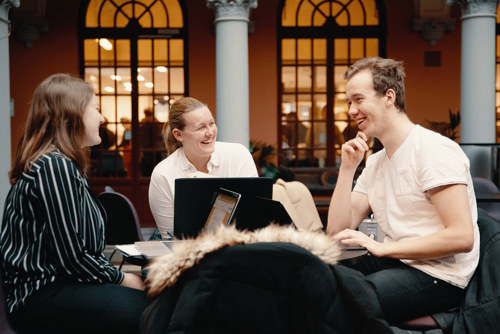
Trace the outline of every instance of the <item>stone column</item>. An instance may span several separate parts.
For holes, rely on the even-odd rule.
[[[491,144],[496,142],[495,80],[496,56],[495,46],[496,42],[496,13],[498,0],[448,0],[448,4],[459,4],[462,8],[461,83],[461,143],[478,143]],[[471,161],[471,172],[473,176],[492,177],[493,169],[492,170],[491,148],[463,146],[464,150]]]
[[[5,198],[10,188],[8,173],[11,167],[11,118],[10,95],[9,55],[9,42],[8,38],[10,34],[10,23],[8,17],[8,13],[11,7],[19,7],[19,0],[0,0],[0,153],[2,157],[0,160],[0,220],[3,214]]]
[[[215,9],[216,53],[216,117],[219,133],[218,137],[220,141],[237,142],[249,147],[249,90],[248,57],[248,26],[250,8],[257,8],[257,0],[207,0],[207,7]]]

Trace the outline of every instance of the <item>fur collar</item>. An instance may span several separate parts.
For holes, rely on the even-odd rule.
[[[225,247],[240,244],[248,244],[260,242],[286,242],[293,243],[306,249],[326,263],[331,265],[336,264],[341,251],[339,244],[330,237],[322,232],[298,231],[292,227],[286,227],[275,225],[271,225],[253,232],[247,231],[240,231],[233,227],[221,227],[212,233],[203,233],[194,239],[187,239],[173,245],[173,252],[154,259],[147,269],[149,270],[146,282],[149,288],[149,295],[154,296],[160,293],[163,289],[174,285],[182,273],[197,264],[205,255]]]

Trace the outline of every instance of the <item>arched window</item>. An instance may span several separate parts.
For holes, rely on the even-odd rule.
[[[141,177],[149,177],[153,168],[165,155],[165,151],[161,133],[163,125],[167,120],[169,106],[176,98],[187,95],[187,36],[185,20],[185,6],[182,0],[88,0],[83,2],[80,8],[79,23],[80,70],[82,76],[93,85],[106,121],[102,128],[102,144],[92,149],[92,168],[89,177],[123,177],[132,179],[132,193]]]
[[[385,56],[385,10],[382,1],[372,0],[283,0],[280,2],[278,36],[278,66],[281,79],[278,88],[280,103],[278,112],[279,118],[279,144],[280,162],[290,166],[335,166],[344,138],[349,139],[356,133],[356,125],[349,121],[347,114],[348,109],[345,99],[345,81],[342,75],[352,63],[364,57],[377,56]]]

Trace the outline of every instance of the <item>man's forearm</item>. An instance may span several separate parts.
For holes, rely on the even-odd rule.
[[[353,180],[355,171],[345,171],[341,169],[339,175],[330,204],[328,213],[327,234],[335,234],[347,228],[352,228],[352,217],[351,196]]]

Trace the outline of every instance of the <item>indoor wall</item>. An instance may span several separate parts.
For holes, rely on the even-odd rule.
[[[386,0],[387,28],[387,56],[405,61],[407,75],[406,85],[408,114],[412,120],[425,126],[427,121],[447,121],[449,109],[458,112],[460,105],[460,8],[452,8],[451,15],[455,20],[455,29],[447,33],[433,47],[412,29],[412,21],[416,16],[413,0]],[[11,123],[12,153],[18,143],[32,94],[36,86],[46,77],[58,71],[78,75],[79,70],[77,20],[80,1],[52,0],[46,1],[45,16],[49,28],[28,48],[14,34],[10,38],[10,88],[15,108]],[[251,10],[250,18],[253,24],[253,30],[249,35],[249,58],[250,138],[276,145],[278,134],[278,87],[276,31],[280,16],[277,12],[279,0],[258,0],[258,8]],[[203,0],[189,1],[187,2],[189,42],[188,94],[207,103],[212,111],[216,111],[216,88],[214,10],[208,8]],[[424,56],[427,51],[437,52],[440,57],[440,66],[424,66]],[[153,225],[152,217],[148,211],[147,199],[143,195],[138,211],[144,212],[143,225]],[[13,19],[22,13],[24,0],[20,8],[11,10]]]

